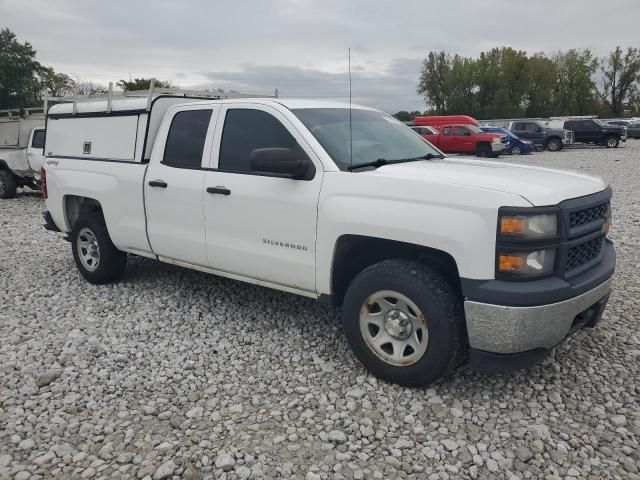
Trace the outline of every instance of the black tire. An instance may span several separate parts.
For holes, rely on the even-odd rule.
[[[106,284],[121,278],[125,270],[127,257],[125,253],[118,250],[113,244],[110,238],[103,218],[101,214],[90,214],[80,216],[73,225],[71,236],[71,241],[73,256],[77,267],[86,280],[94,284]],[[81,245],[82,239],[87,239],[87,235],[93,235],[97,247],[98,261],[92,264],[93,269],[87,265],[87,260],[82,261],[87,255],[88,250]]]
[[[343,321],[346,337],[354,353],[360,362],[372,373],[385,381],[411,387],[425,386],[452,373],[462,362],[466,347],[464,320],[462,301],[453,288],[441,275],[420,263],[404,260],[395,259],[384,261],[369,267],[356,276],[347,289],[343,304]],[[417,306],[427,327],[426,350],[418,360],[406,366],[395,365],[385,360],[369,346],[362,332],[360,315],[363,308],[371,306],[370,300],[379,293],[388,290],[402,294]],[[391,311],[386,314],[383,311],[384,326]]]
[[[545,145],[546,150],[553,152],[559,151],[562,150],[563,146],[562,142],[560,139],[556,138],[551,138],[549,139],[548,139]]]
[[[475,155],[479,157],[488,158],[492,156],[493,152],[490,146],[486,144],[480,144],[476,146],[476,148]]]
[[[0,199],[8,199],[16,197],[17,185],[17,180],[15,176],[11,171],[7,170],[0,170]]]
[[[605,146],[608,148],[618,148],[620,141],[620,140],[617,136],[613,135],[609,135],[608,137],[607,135],[605,142]]]

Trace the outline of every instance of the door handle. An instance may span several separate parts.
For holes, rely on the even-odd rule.
[[[209,187],[205,190],[209,193],[212,194],[231,195],[231,190],[225,187],[219,186],[217,187]]]
[[[148,185],[152,187],[156,187],[165,188],[169,185],[168,184],[162,180],[151,180],[153,181],[149,181]]]

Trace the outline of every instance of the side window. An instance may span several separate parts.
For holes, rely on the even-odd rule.
[[[163,163],[172,166],[186,168],[191,168],[200,167],[202,163],[202,158],[206,135],[211,117],[212,110],[190,110],[177,113],[173,118],[167,138],[164,154]]]
[[[564,128],[568,130],[576,130],[574,129],[578,126],[577,122],[573,121],[566,121],[564,125]]]
[[[34,131],[32,139],[31,147],[40,149],[44,148],[45,140],[45,130],[41,129],[34,130]]]
[[[454,135],[457,136],[470,136],[470,134],[468,130],[464,128],[460,127],[455,127],[454,130]]]
[[[599,127],[595,122],[589,120],[585,120],[580,122],[583,129],[588,129],[590,130],[595,129]]]
[[[295,150],[300,148],[297,142],[282,123],[270,114],[259,110],[249,109],[229,109],[226,114],[220,148],[218,168],[224,170],[242,172],[252,172],[250,162],[251,154],[255,149],[268,148],[285,148]]]
[[[523,125],[527,126],[526,127],[525,129],[530,132],[535,132],[536,130],[537,125],[533,123],[527,123]]]
[[[520,123],[515,123],[513,126],[513,130],[518,131],[522,131],[526,130],[525,125],[526,124]]]
[[[451,134],[451,127],[444,127],[443,131],[443,135],[446,136],[450,136]]]

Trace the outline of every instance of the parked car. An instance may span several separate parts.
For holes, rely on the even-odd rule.
[[[532,141],[522,139],[509,130],[501,127],[482,126],[481,129],[486,132],[499,133],[505,134],[508,139],[508,143],[504,151],[504,153],[516,155],[524,154],[528,154],[535,150]]]
[[[448,158],[402,123],[385,113],[365,107],[324,101],[244,98],[214,101],[160,96],[152,101],[129,99],[82,104],[53,106],[49,112],[42,185],[46,206],[46,228],[67,234],[76,265],[86,280],[97,285],[115,281],[123,276],[128,253],[317,299],[342,308],[344,332],[355,355],[367,369],[384,380],[410,386],[425,385],[453,371],[466,357],[474,368],[490,372],[514,370],[540,360],[571,333],[598,323],[609,297],[615,262],[614,244],[606,237],[611,215],[611,190],[602,179],[579,173],[457,157]],[[495,133],[473,133],[497,138]]]
[[[636,122],[638,123],[633,123],[628,126],[630,127],[627,127],[627,134],[628,138],[640,138],[640,122]]]
[[[419,126],[427,126],[440,127],[446,125],[456,124],[461,125],[473,125],[479,127],[480,123],[475,118],[465,115],[443,115],[441,116],[418,116],[414,118],[414,125]]]
[[[437,143],[437,137],[439,132],[436,128],[427,126],[411,126],[410,128],[427,140],[433,144]]]
[[[618,148],[620,141],[625,142],[627,138],[627,130],[625,126],[611,125],[607,124],[598,119],[581,119],[577,120],[568,120],[564,122],[564,128],[574,132],[574,137],[576,142],[581,143],[593,144],[606,146],[608,148]]]
[[[38,115],[23,117],[19,115],[0,118],[0,198],[13,198],[16,194],[17,188],[26,186],[34,190],[40,190],[39,178],[41,169],[44,159],[43,152],[45,132],[44,126],[45,122],[44,116]]]
[[[571,131],[564,129],[551,128],[541,121],[522,120],[510,122],[508,129],[521,138],[532,142],[537,148],[544,149],[551,151],[558,151],[563,149],[564,147],[573,143],[573,135]]]
[[[469,124],[463,125],[450,124],[452,125],[444,125],[439,128],[436,135],[430,135],[427,139],[433,145],[439,148],[442,152],[449,153],[454,153],[473,154],[480,157],[498,157],[505,149],[507,145],[507,138],[504,134],[484,132],[478,127]]]

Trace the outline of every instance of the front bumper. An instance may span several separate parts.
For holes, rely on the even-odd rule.
[[[465,301],[465,309],[470,347],[469,358],[470,367],[487,374],[504,373],[531,366],[549,354],[551,350],[569,336],[582,328],[593,328],[600,320],[609,298],[612,280],[610,279],[597,287],[577,297],[557,303],[531,307],[510,307]]]
[[[507,145],[503,143],[493,143],[491,144],[492,152],[495,153],[500,153],[504,151]]]
[[[551,349],[561,342],[571,331],[573,326],[585,326],[580,324],[581,315],[609,296],[612,280],[611,278],[591,290],[580,295],[560,302],[543,305],[522,307],[489,304],[466,300],[464,304],[469,342],[472,349],[501,354],[520,353],[539,348]]]

